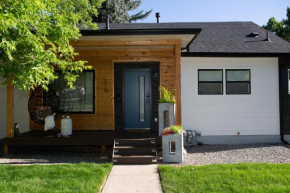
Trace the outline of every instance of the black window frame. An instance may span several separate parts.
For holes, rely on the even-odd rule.
[[[223,83],[224,82],[223,75],[223,69],[198,69],[198,95],[223,95],[224,86]],[[199,81],[200,74],[199,72],[202,71],[221,71],[222,73],[222,81]],[[221,91],[223,91],[220,94],[216,93],[206,93],[204,94],[200,93],[200,83],[221,83],[222,87]]]
[[[286,75],[287,79],[287,81],[286,79],[287,83],[286,86],[287,84],[286,90],[287,92],[286,93],[289,98],[290,94],[290,83],[289,85],[290,76],[289,71],[290,73],[290,68],[287,68],[286,74],[288,75]]]
[[[96,81],[95,76],[95,70],[84,70],[80,73],[88,72],[92,72],[93,74],[93,111],[81,111],[77,112],[75,111],[71,112],[65,111],[59,111],[59,114],[95,114],[96,110],[95,104],[96,100],[95,102],[96,98],[96,89],[95,85]],[[60,70],[55,70],[55,72],[63,72]],[[45,104],[45,101],[44,102]]]
[[[225,80],[226,84],[226,95],[250,95],[251,93],[251,70],[249,69],[226,69],[225,75],[226,74]],[[227,79],[228,75],[227,72],[229,71],[248,71],[249,73],[249,81],[228,81]],[[228,93],[228,88],[227,84],[230,83],[248,83],[249,85],[249,93]]]

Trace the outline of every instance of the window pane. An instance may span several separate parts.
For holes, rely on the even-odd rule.
[[[139,79],[139,85],[140,83],[139,87],[140,93],[139,92],[140,100],[140,122],[144,122],[145,120],[145,78],[144,76],[140,76]]]
[[[199,70],[199,81],[222,81],[223,77],[222,76],[222,70]]]
[[[92,71],[85,71],[78,75],[79,76],[74,84],[75,85],[75,89],[70,89],[61,72],[56,72],[58,79],[53,82],[50,86],[57,94],[59,96],[60,100],[60,112],[93,112],[94,110],[94,87],[93,89],[94,81],[94,72]]]
[[[222,83],[199,83],[199,94],[222,94]]]
[[[227,83],[227,94],[249,94],[250,92],[250,84],[248,83]]]
[[[230,71],[232,70],[227,70],[226,73],[227,73],[226,78],[227,76],[227,81],[249,81],[250,79],[250,71],[248,70],[238,70]]]

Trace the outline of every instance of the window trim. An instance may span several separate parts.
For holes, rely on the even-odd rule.
[[[95,114],[96,112],[96,105],[95,107],[96,99],[96,89],[95,85],[96,81],[95,77],[96,71],[94,70],[83,70],[82,73],[85,72],[92,72],[93,74],[93,110],[88,112],[89,111],[83,111],[75,112],[77,111],[71,112],[64,111],[64,112],[59,111],[58,114]],[[63,73],[62,72],[61,70],[55,70],[55,72],[59,72]]]
[[[225,72],[226,70],[225,74],[226,74],[225,78],[226,90],[226,95],[250,95],[251,93],[251,69],[226,69]],[[228,74],[226,73],[229,71],[248,71],[249,73],[249,81],[228,81],[227,78]],[[249,93],[228,93],[227,88],[228,88],[227,83],[248,83],[249,85]]]
[[[223,95],[224,89],[224,85],[223,81],[224,83],[223,73],[223,69],[198,69],[198,77],[197,75],[198,81],[197,80],[198,84],[198,95]],[[223,91],[219,94],[214,93],[212,94],[208,93],[204,94],[200,93],[200,83],[220,83],[222,84],[222,88],[221,91]],[[199,72],[202,71],[221,71],[222,73],[222,81],[199,81],[200,74]]]

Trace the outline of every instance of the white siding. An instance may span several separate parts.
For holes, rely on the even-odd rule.
[[[279,96],[278,73],[278,58],[214,58],[192,57],[182,57],[181,62],[182,99],[182,123],[185,129],[193,129],[201,132],[203,136],[220,135],[236,135],[238,131],[242,135],[279,135]],[[225,69],[251,69],[251,95],[225,95]],[[198,95],[198,69],[224,69],[223,73],[224,77],[223,83],[224,87],[223,95]]]
[[[27,105],[29,97],[29,93],[27,92],[18,90],[16,86],[14,89],[14,122],[20,124],[20,133],[24,132],[29,131],[29,115]],[[0,139],[6,137],[6,86],[0,86]],[[2,82],[0,79],[0,83]]]

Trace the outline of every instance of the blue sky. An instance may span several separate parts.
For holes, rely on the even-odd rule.
[[[274,17],[279,20],[286,18],[286,9],[288,5],[290,8],[290,0],[143,0],[141,6],[136,10],[148,10],[153,9],[152,13],[147,19],[137,22],[150,22],[148,23],[156,22],[155,13],[159,11],[161,16],[160,21],[163,22],[199,22],[222,21],[252,21],[260,25],[266,24],[270,17]]]

